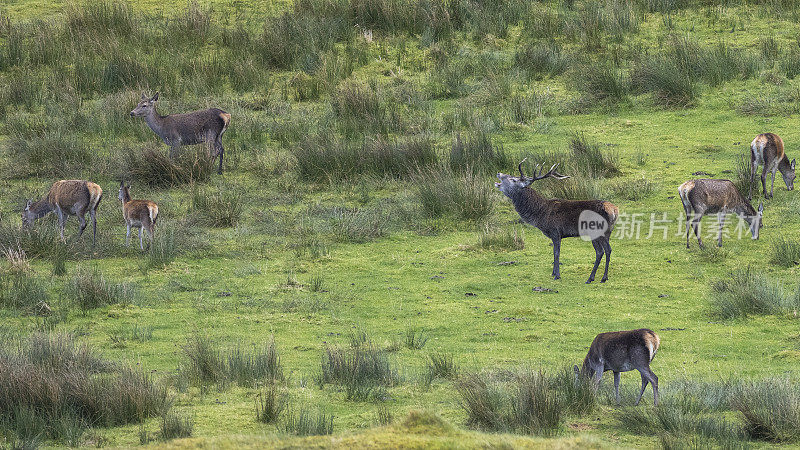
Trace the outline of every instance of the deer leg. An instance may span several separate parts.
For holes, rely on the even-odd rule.
[[[692,227],[694,230],[695,234],[697,237],[700,249],[701,248],[703,248],[702,240],[701,239],[699,230],[699,226],[700,222],[702,219],[702,215],[695,213],[695,214],[692,220]]]
[[[615,396],[617,405],[621,404],[620,403],[619,387],[620,379],[620,372],[614,371],[613,374],[614,374],[614,378]]]
[[[693,215],[690,215],[690,212],[687,207],[686,216],[686,246],[688,250],[690,247],[690,243],[691,223],[693,219]]]
[[[90,217],[92,222],[93,228],[93,243],[92,245],[94,246],[96,242],[96,231],[97,227],[96,214],[96,210],[91,210],[90,213]]]
[[[553,240],[554,263],[552,275],[556,280],[560,278],[560,269],[559,265],[560,253],[560,248],[561,240],[562,239],[558,238]]]
[[[640,393],[635,404],[637,407],[640,402],[646,387],[648,383],[648,378],[650,378],[645,375],[645,373],[643,369],[639,369],[640,373],[641,373],[642,385]]]
[[[178,150],[179,145],[177,144],[175,145],[170,146],[169,154],[169,158],[172,159],[173,159],[177,156]]]
[[[221,175],[222,173],[223,162],[224,154],[224,148],[218,136],[215,141],[216,153],[219,158],[219,163],[218,174]]]
[[[141,226],[139,227],[139,231],[140,249],[143,250],[144,250],[143,243],[143,226]]]
[[[65,216],[63,212],[60,207],[56,204],[56,211],[58,219],[58,223],[59,227],[60,235],[62,242],[65,242],[64,234],[65,222]]]
[[[755,183],[755,179],[758,166],[753,158],[751,156],[751,168],[749,192],[748,200],[752,200],[752,194],[753,186]]]
[[[598,239],[596,239],[591,241],[596,252],[596,259],[592,270],[589,278],[586,282],[587,284],[592,282],[594,280],[596,272],[599,266],[600,261],[601,261],[604,250]]]
[[[127,229],[126,233],[126,237],[125,246],[128,247],[130,238],[131,228],[130,224],[126,224]]]
[[[601,243],[605,252],[606,259],[605,260],[605,265],[604,274],[601,280],[601,283],[607,282],[608,278],[608,271],[610,263],[611,253],[612,251],[608,237],[603,237]]]
[[[766,189],[766,181],[767,165],[766,163],[763,167],[762,174],[761,173],[762,190],[765,198],[770,198],[767,196]]]
[[[87,222],[84,215],[77,215],[79,222],[80,226],[79,227],[79,232],[78,237],[81,237],[87,226]]]
[[[722,247],[722,236],[724,225],[725,214],[724,212],[720,212],[719,214],[718,212],[718,227],[719,225],[718,234],[718,247]]]
[[[774,197],[773,196],[774,190],[774,185],[776,174],[778,167],[778,166],[776,163],[772,171],[771,187],[770,192],[770,198]]]

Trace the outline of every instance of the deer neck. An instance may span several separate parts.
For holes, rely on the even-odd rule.
[[[789,158],[784,154],[783,158],[779,161],[778,166],[778,168],[782,175],[786,176],[787,174],[791,173],[792,169],[791,168],[791,164]]]
[[[53,206],[49,202],[46,197],[30,205],[30,209],[33,213],[35,218],[38,219],[48,214],[54,210]]]
[[[526,188],[519,191],[511,198],[516,210],[524,221],[538,227],[539,220],[543,215],[549,206],[549,202],[534,190],[530,188]]]
[[[164,121],[165,117],[158,114],[154,106],[145,116],[146,122],[151,129],[159,136],[163,137],[164,131]]]
[[[126,204],[131,201],[131,198],[128,190],[127,189],[123,189],[122,192],[122,197],[123,197],[121,201],[124,209],[125,204]]]

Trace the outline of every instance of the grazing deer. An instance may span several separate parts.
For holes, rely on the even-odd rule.
[[[208,143],[214,147],[213,159],[219,158],[219,165],[218,174],[222,174],[224,151],[221,138],[229,126],[231,114],[216,108],[212,108],[183,114],[172,114],[164,116],[159,115],[156,110],[156,103],[159,96],[158,91],[151,99],[143,94],[139,103],[129,114],[134,117],[144,117],[147,124],[170,148],[170,157],[174,158],[180,145],[190,145],[202,143]]]
[[[132,227],[139,228],[140,249],[144,251],[143,240],[143,229],[146,228],[149,234],[151,245],[154,237],[154,231],[158,214],[158,207],[156,203],[149,200],[132,200],[129,192],[130,185],[127,186],[121,181],[118,198],[122,204],[122,210],[127,229],[126,234],[126,247],[129,246],[130,233]]]
[[[22,214],[22,225],[27,228],[32,226],[34,221],[54,211],[58,214],[61,241],[65,241],[64,234],[65,225],[69,215],[76,215],[80,223],[79,237],[82,235],[87,225],[84,215],[89,212],[93,227],[93,246],[96,240],[96,216],[97,208],[102,197],[102,190],[100,186],[92,182],[81,180],[62,180],[54,183],[46,196],[36,202],[29,200]]]
[[[731,180],[715,179],[695,179],[683,183],[678,189],[679,193],[686,215],[686,244],[689,249],[690,228],[693,228],[698,240],[699,246],[703,247],[698,226],[703,216],[716,213],[718,217],[719,228],[718,235],[718,246],[722,247],[722,232],[725,223],[724,219],[727,214],[734,213],[747,222],[751,233],[754,240],[759,238],[759,231],[762,226],[763,202],[759,204],[758,212],[754,209],[748,200],[744,198]]]
[[[591,240],[596,252],[596,259],[587,284],[593,281],[602,257],[606,255],[605,268],[601,282],[608,280],[608,271],[611,253],[609,238],[613,227],[619,213],[617,207],[608,201],[598,200],[581,200],[545,199],[529,186],[532,182],[550,177],[558,180],[569,178],[556,172],[558,164],[554,164],[548,172],[543,174],[538,165],[533,177],[527,177],[523,174],[522,167],[523,160],[518,167],[520,174],[519,178],[498,172],[497,176],[500,181],[495,183],[496,187],[511,200],[523,221],[540,229],[553,243],[554,261],[552,275],[556,280],[560,278],[559,262],[561,239],[567,237],[576,237],[580,236],[586,240]]]
[[[641,390],[636,402],[636,406],[640,402],[647,384],[651,383],[654,395],[654,405],[658,404],[659,397],[658,390],[658,378],[652,371],[649,366],[655,356],[660,344],[660,338],[651,329],[639,329],[635,330],[600,333],[594,339],[580,369],[575,364],[574,369],[576,377],[583,376],[592,379],[598,386],[605,371],[612,370],[614,374],[614,380],[616,403],[620,403],[619,389],[620,373],[638,369],[641,375],[642,383]]]
[[[748,198],[752,199],[752,187],[755,182],[756,171],[759,165],[764,165],[761,176],[762,190],[765,198],[773,198],[775,176],[777,171],[780,170],[788,190],[793,190],[793,185],[795,177],[795,159],[789,161],[784,151],[784,145],[782,139],[777,135],[773,133],[763,133],[755,137],[751,144],[751,177],[750,190]],[[772,179],[770,193],[767,197],[766,188],[766,180],[768,171],[772,173]]]

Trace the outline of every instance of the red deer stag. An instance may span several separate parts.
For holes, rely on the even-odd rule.
[[[614,374],[614,381],[616,401],[620,403],[619,390],[620,373],[638,369],[641,375],[642,383],[641,390],[636,402],[636,406],[640,402],[648,382],[652,385],[654,396],[654,405],[658,404],[659,397],[658,390],[658,378],[652,371],[649,366],[655,356],[660,344],[660,340],[657,334],[648,329],[639,329],[635,330],[611,332],[598,334],[593,341],[580,369],[575,364],[574,369],[576,377],[583,376],[591,379],[598,385],[605,371],[612,370]]]
[[[213,108],[181,114],[159,115],[156,110],[156,103],[159,97],[158,91],[153,97],[149,98],[143,94],[139,103],[129,114],[134,117],[144,117],[147,124],[170,148],[170,157],[175,157],[180,146],[207,143],[214,148],[213,159],[219,158],[219,165],[218,174],[222,174],[224,150],[221,140],[230,123],[231,115],[223,110]]]
[[[143,240],[143,229],[146,228],[149,234],[151,245],[154,237],[154,231],[158,214],[158,207],[156,203],[149,200],[132,200],[130,194],[130,185],[127,186],[121,181],[118,198],[122,204],[122,212],[127,228],[125,245],[129,246],[131,227],[139,229],[140,248],[144,251]]]
[[[750,190],[748,198],[752,199],[752,188],[755,183],[755,178],[758,166],[763,165],[764,167],[761,174],[762,190],[765,198],[773,198],[775,176],[777,171],[780,170],[788,190],[793,190],[793,185],[795,177],[795,159],[789,161],[784,151],[784,145],[782,139],[777,135],[773,133],[764,133],[759,135],[751,142],[751,177]],[[769,196],[766,192],[766,180],[768,172],[771,172],[772,176],[771,186]]]
[[[725,223],[724,219],[727,214],[734,213],[747,222],[753,239],[758,239],[761,226],[762,228],[763,203],[759,204],[758,212],[754,209],[748,200],[744,198],[731,180],[715,179],[695,179],[683,183],[678,189],[679,193],[686,215],[686,245],[689,249],[689,241],[690,231],[693,227],[701,249],[703,245],[700,236],[699,225],[703,216],[716,213],[718,217],[719,228],[718,237],[718,246],[722,247],[722,231]]]
[[[36,202],[29,200],[22,214],[22,225],[27,228],[32,226],[34,221],[54,211],[57,213],[60,231],[60,238],[64,241],[64,232],[66,221],[70,215],[76,215],[80,223],[79,237],[82,235],[87,225],[84,215],[89,212],[93,227],[93,246],[96,239],[96,216],[97,208],[102,197],[102,190],[100,186],[92,182],[81,180],[62,180],[54,183],[46,196]]]
[[[546,199],[529,187],[535,181],[547,178],[563,179],[570,178],[555,172],[558,164],[554,164],[548,172],[543,174],[538,165],[533,177],[526,177],[523,172],[521,162],[518,167],[520,174],[519,178],[501,173],[497,174],[499,181],[494,184],[504,194],[509,197],[523,221],[541,230],[553,243],[554,261],[552,275],[556,280],[560,278],[559,262],[561,239],[567,237],[581,237],[592,242],[596,253],[594,266],[586,283],[591,283],[594,279],[597,270],[604,253],[606,257],[604,273],[601,282],[607,281],[611,252],[609,237],[619,213],[617,207],[608,201],[598,200],[580,200]]]

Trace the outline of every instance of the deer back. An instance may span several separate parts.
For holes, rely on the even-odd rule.
[[[632,330],[602,333],[597,335],[592,343],[585,361],[602,361],[606,366],[619,371],[631,370],[642,364],[649,364],[655,356],[660,344],[660,337],[649,329]]]
[[[216,108],[209,109],[180,114],[172,114],[164,117],[164,127],[165,131],[173,133],[179,137],[184,144],[188,144],[204,142],[210,135],[217,136],[223,133],[229,124],[230,118],[230,114]]]
[[[731,211],[740,211],[745,214],[751,215],[755,215],[755,210],[747,199],[739,192],[734,183],[729,180],[723,179],[698,179],[685,182],[679,188],[679,192],[683,201],[687,201],[692,208],[696,210],[701,210],[711,213],[724,210]]]
[[[82,214],[89,210],[96,210],[97,207],[102,197],[102,189],[99,185],[85,180],[61,180],[53,184],[50,189],[47,196],[48,203],[54,207],[57,206],[66,212],[70,212],[78,214]]]

